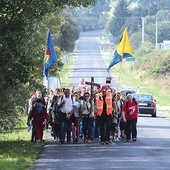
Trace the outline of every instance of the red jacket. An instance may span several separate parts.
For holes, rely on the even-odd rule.
[[[46,118],[47,120],[47,112],[45,107],[43,105],[41,111],[39,112],[38,113],[37,106],[34,106],[30,112],[29,117],[29,119],[32,119],[33,117],[33,125],[34,123],[37,124],[42,124],[45,120]]]

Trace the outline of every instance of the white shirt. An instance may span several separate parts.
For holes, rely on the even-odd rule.
[[[60,97],[58,101],[58,105],[60,105],[63,101],[64,100],[67,102],[60,108],[61,112],[66,113],[70,113],[72,111],[73,107],[73,106],[77,105],[75,103],[75,99],[70,96],[71,97],[67,98],[64,96],[62,97]]]

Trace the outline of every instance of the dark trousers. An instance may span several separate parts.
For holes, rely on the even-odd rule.
[[[111,127],[112,119],[111,115],[104,115],[100,116],[97,116],[97,119],[100,131],[101,138],[101,142],[109,141],[110,139],[110,135]]]
[[[136,127],[137,123],[137,119],[132,119],[134,120],[127,120],[126,124],[125,125],[125,130],[126,138],[129,139],[131,138],[131,134],[133,139],[134,138],[138,137],[137,136],[137,128]]]
[[[61,141],[65,141],[66,131],[67,133],[67,141],[70,142],[71,138],[71,131],[72,121],[72,117],[69,118],[71,119],[67,119],[66,116],[66,114],[61,112],[60,115],[60,139]]]
[[[54,135],[54,139],[59,138],[60,138],[60,125],[57,123],[53,123],[52,127],[52,131]]]
[[[91,138],[92,127],[92,123],[93,119],[88,116],[82,116],[82,122],[83,130],[84,138],[92,139]]]
[[[97,138],[98,140],[99,136],[99,127],[97,122],[95,118],[92,123],[92,136],[93,138]]]

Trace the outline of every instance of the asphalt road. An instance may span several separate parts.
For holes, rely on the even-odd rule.
[[[106,84],[106,77],[108,76],[113,78],[111,86],[115,88],[117,85],[114,76],[110,75],[111,74],[107,72],[107,68],[106,65],[101,56],[101,53],[99,45],[99,41],[98,37],[100,36],[102,31],[90,31],[92,32],[88,32],[82,33],[76,44],[77,56],[78,57],[77,60],[75,68],[75,71],[72,77],[72,85],[75,85],[77,88],[79,81],[79,79],[83,77],[85,80],[86,81],[91,81],[91,77],[94,77],[94,82],[102,85]]]
[[[127,143],[126,141],[120,140],[119,142],[108,145],[100,145],[100,141],[94,141],[90,144],[84,144],[82,140],[80,139],[78,144],[61,144],[58,142],[54,142],[49,132],[45,132],[45,137],[49,139],[48,143],[43,148],[41,153],[34,166],[31,170],[134,170],[152,170],[170,170],[170,121],[167,117],[162,117],[158,112],[158,116],[154,118],[149,115],[139,115],[137,130],[138,128],[138,137],[136,142],[129,141],[131,142]],[[76,70],[73,76],[72,83],[76,86],[78,85],[78,81],[80,77],[84,77],[86,81],[90,81],[90,78],[93,77],[96,83],[105,84],[105,77],[109,75],[106,70],[106,66],[103,61],[101,57],[100,50],[98,45],[98,41],[96,37],[101,32],[86,32],[88,33],[83,33],[77,43],[76,47],[78,51],[78,58],[76,66]],[[116,86],[113,83],[112,86]]]

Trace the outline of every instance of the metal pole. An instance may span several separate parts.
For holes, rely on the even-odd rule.
[[[47,82],[47,88],[49,91],[49,83],[50,79],[49,81],[49,75],[46,80]]]
[[[157,24],[157,16],[156,19],[156,49],[157,51],[157,46],[158,38],[157,33],[158,35]]]
[[[144,43],[144,22],[145,18],[144,17],[140,18],[142,19],[142,43]]]

